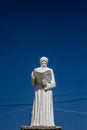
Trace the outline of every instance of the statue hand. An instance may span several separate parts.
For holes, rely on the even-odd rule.
[[[47,86],[47,82],[46,79],[43,79],[42,81],[42,85],[46,87]]]

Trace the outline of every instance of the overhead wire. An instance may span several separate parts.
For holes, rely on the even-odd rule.
[[[86,101],[87,99],[87,98],[81,98],[77,99],[73,99],[61,101],[56,101],[55,104],[60,103],[64,103],[73,102],[82,101]]]
[[[67,93],[69,94],[57,94],[52,97],[57,97],[61,96],[59,97],[70,96],[75,96],[82,95],[80,96],[85,95],[87,95],[87,93],[69,93],[71,94]],[[25,100],[26,99],[27,100],[32,98],[34,97],[21,97],[17,98],[0,98],[0,101],[4,101],[15,100]]]
[[[6,104],[0,105],[0,107],[10,107],[23,106],[31,106],[33,105],[28,103],[26,104]]]
[[[87,113],[86,112],[82,112],[70,110],[69,110],[58,108],[53,109],[56,110],[66,112],[78,114],[85,115],[87,115]],[[29,106],[26,108],[19,109],[12,111],[0,113],[0,115],[5,115],[15,113],[17,112],[26,110],[30,108]]]
[[[79,96],[86,95],[87,95],[87,93],[85,92],[81,93],[72,93],[62,94],[58,94],[54,95],[54,97],[58,97],[59,96],[63,97],[64,95],[64,97],[67,96],[76,96],[81,95]]]
[[[70,110],[62,109],[55,108],[54,110],[62,111],[67,112],[78,114],[80,114],[87,115],[87,113],[86,112],[82,112]]]
[[[19,109],[12,111],[0,113],[0,115],[5,115],[18,112],[21,111],[23,111],[29,109],[30,107],[29,106],[26,108]]]
[[[58,101],[54,101],[54,104],[61,103],[67,103],[72,102],[85,101],[87,100],[87,98],[82,98],[78,99],[74,99],[68,100]],[[18,104],[0,104],[0,107],[8,107],[15,106],[13,107],[18,106],[31,106],[33,104],[31,103],[22,103]]]

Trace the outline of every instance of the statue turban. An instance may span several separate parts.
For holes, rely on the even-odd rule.
[[[40,58],[40,62],[41,64],[44,60],[47,64],[48,62],[48,58],[43,56],[43,57]]]

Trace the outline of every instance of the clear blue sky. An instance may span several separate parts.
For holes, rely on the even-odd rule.
[[[26,1],[16,1],[14,2],[10,1],[6,1],[0,2],[0,130],[19,130],[21,125],[29,125],[31,117],[32,105],[26,106],[16,105],[18,104],[32,104],[34,96],[34,88],[31,84],[31,79],[30,77],[32,69],[39,66],[39,58],[42,56],[47,56],[49,59],[49,67],[53,68],[55,75],[57,87],[53,90],[54,94],[54,105],[55,121],[56,125],[61,125],[63,128],[63,130],[87,130],[87,6],[87,2],[83,0],[83,1],[72,0],[68,1],[48,0],[28,0]],[[74,99],[86,99],[86,100],[69,102],[61,103],[57,103],[66,100],[72,100]],[[2,106],[7,104],[8,106]],[[62,108],[64,110],[58,110]],[[10,105],[14,105],[16,106],[9,106]],[[83,112],[85,113],[78,113]]]

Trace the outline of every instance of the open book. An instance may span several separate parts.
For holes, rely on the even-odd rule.
[[[47,84],[49,82],[53,79],[52,78],[51,70],[46,70],[48,71],[42,72],[34,71],[34,75],[37,83],[42,83],[43,78]]]

